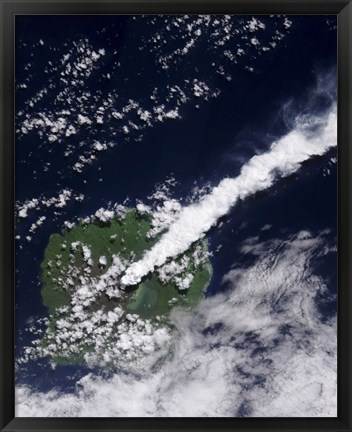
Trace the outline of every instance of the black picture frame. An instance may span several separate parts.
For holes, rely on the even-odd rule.
[[[234,430],[239,431],[283,430],[351,431],[351,313],[352,307],[350,291],[351,287],[351,248],[352,186],[351,181],[352,155],[351,151],[352,89],[351,83],[352,69],[352,0],[270,0],[219,0],[122,0],[55,1],[49,0],[0,0],[1,38],[1,144],[0,148],[1,174],[0,219],[1,232],[0,236],[1,314],[0,422],[2,431],[99,431],[210,430]],[[338,214],[338,402],[338,418],[107,418],[15,418],[14,381],[14,185],[14,19],[16,14],[127,14],[223,14],[338,14]]]

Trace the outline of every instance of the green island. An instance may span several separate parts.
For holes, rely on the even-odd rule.
[[[119,274],[113,271],[117,263],[124,263],[126,267],[141,258],[145,252],[155,244],[160,237],[150,238],[146,235],[151,228],[152,218],[149,214],[141,214],[136,210],[129,208],[123,216],[116,216],[104,222],[97,218],[83,219],[58,234],[51,235],[41,266],[42,274],[42,301],[49,311],[48,327],[37,345],[37,352],[48,357],[56,364],[71,364],[84,363],[88,354],[105,356],[107,365],[113,363],[112,356],[108,356],[109,349],[116,354],[116,346],[120,347],[119,356],[128,351],[121,342],[123,330],[131,333],[142,326],[144,333],[149,332],[149,322],[155,328],[168,325],[168,315],[174,306],[191,309],[203,297],[212,275],[212,269],[208,255],[208,244],[206,240],[197,241],[187,252],[173,260],[179,270],[177,274],[164,278],[156,271],[144,278],[140,284],[119,291]],[[180,289],[178,281],[185,277],[190,279],[186,289]],[[87,291],[86,298],[80,294]],[[99,290],[93,289],[106,284]]]

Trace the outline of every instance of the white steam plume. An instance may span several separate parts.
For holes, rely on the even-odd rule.
[[[198,203],[183,208],[178,217],[154,247],[145,253],[141,260],[132,264],[126,271],[121,280],[122,287],[138,284],[144,276],[163,264],[171,257],[175,257],[188,250],[192,243],[201,238],[220,218],[228,213],[231,208],[239,200],[272,186],[276,178],[288,176],[298,170],[303,162],[314,156],[323,154],[331,148],[337,145],[337,122],[336,103],[334,103],[328,113],[319,117],[305,115],[296,119],[295,128],[286,135],[272,144],[268,152],[253,157],[242,167],[240,175],[235,178],[226,178]]]

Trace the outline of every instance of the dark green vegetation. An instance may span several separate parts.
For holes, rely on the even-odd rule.
[[[105,223],[98,220],[87,224],[81,221],[70,229],[66,229],[60,234],[55,234],[51,236],[44,254],[44,259],[41,266],[43,286],[42,293],[43,303],[48,307],[50,312],[54,312],[57,307],[69,304],[70,296],[64,288],[64,282],[70,272],[70,268],[76,268],[78,271],[76,276],[72,278],[74,285],[79,281],[79,276],[84,276],[84,270],[85,265],[80,247],[74,253],[71,248],[71,244],[78,241],[87,246],[91,249],[93,263],[91,267],[91,276],[99,276],[105,271],[99,264],[99,258],[104,255],[107,259],[106,269],[111,265],[113,253],[128,260],[134,256],[134,260],[141,258],[145,250],[149,249],[157,240],[146,238],[146,234],[150,228],[150,217],[138,215],[136,211],[132,210],[127,212],[124,219],[117,218]]]
[[[98,277],[106,271],[112,263],[112,255],[114,254],[133,261],[140,259],[145,251],[153,246],[159,239],[148,239],[145,234],[150,230],[151,218],[145,215],[141,216],[134,210],[130,210],[123,219],[116,218],[108,222],[103,223],[97,220],[88,224],[81,222],[70,229],[65,229],[62,234],[53,234],[45,251],[42,267],[42,275],[43,285],[42,294],[43,302],[49,309],[50,313],[54,313],[56,308],[70,304],[70,292],[79,282],[79,276],[88,276],[84,272],[85,265],[81,247],[73,253],[71,244],[78,241],[90,248],[92,261],[90,277]],[[132,290],[127,290],[125,302],[127,310],[145,317],[151,318],[156,315],[164,315],[170,307],[169,300],[176,299],[182,304],[194,305],[201,297],[204,289],[210,280],[211,272],[209,262],[195,269],[191,264],[187,270],[193,274],[194,278],[188,290],[184,291],[179,291],[174,283],[162,284],[154,274],[150,276]],[[98,263],[101,256],[105,256],[107,260],[107,265],[103,267]],[[69,274],[73,283],[71,288],[64,285]],[[191,258],[195,245],[185,254]],[[201,245],[205,249],[208,245],[203,241]],[[104,307],[104,301],[100,300],[101,306]],[[75,276],[71,275],[74,268]],[[181,261],[182,256],[176,260]]]
[[[40,343],[39,347],[44,349],[51,346],[60,330],[57,326],[58,320],[69,318],[73,312],[71,302],[72,296],[82,284],[82,277],[89,284],[94,286],[113,264],[113,256],[121,258],[131,263],[141,258],[146,250],[152,247],[159,239],[149,239],[145,236],[151,227],[151,216],[141,215],[135,210],[129,210],[123,218],[115,218],[106,223],[94,218],[91,222],[80,221],[71,228],[66,229],[60,234],[52,235],[46,248],[42,265],[42,279],[43,283],[42,294],[43,303],[48,307],[50,316],[47,331]],[[207,242],[203,240],[193,245],[184,255],[177,258],[176,262],[180,263],[185,257],[189,261],[183,274],[191,274],[193,278],[188,290],[179,290],[174,282],[162,283],[154,273],[145,278],[138,286],[128,287],[121,298],[108,297],[104,292],[96,295],[94,302],[84,307],[84,311],[90,315],[97,311],[110,312],[117,307],[122,308],[124,315],[115,323],[118,325],[126,320],[126,314],[137,314],[143,319],[150,319],[157,323],[165,322],[168,314],[174,306],[191,308],[201,299],[211,277],[211,267],[208,258],[196,267],[194,255],[197,248],[207,252]],[[85,337],[81,342],[76,341],[77,352],[69,355],[57,356],[54,352],[59,353],[61,349],[55,349],[51,356],[53,361],[59,364],[82,363],[84,354],[92,351],[92,347]],[[91,259],[84,256],[84,246],[90,249]],[[106,257],[106,264],[98,263],[101,257]],[[111,337],[106,337],[106,344],[112,343]],[[117,276],[116,287],[119,281]]]

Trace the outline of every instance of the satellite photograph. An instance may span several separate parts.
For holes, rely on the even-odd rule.
[[[337,417],[337,17],[331,15],[17,15],[15,22],[15,186],[16,214],[15,253],[16,417]]]

